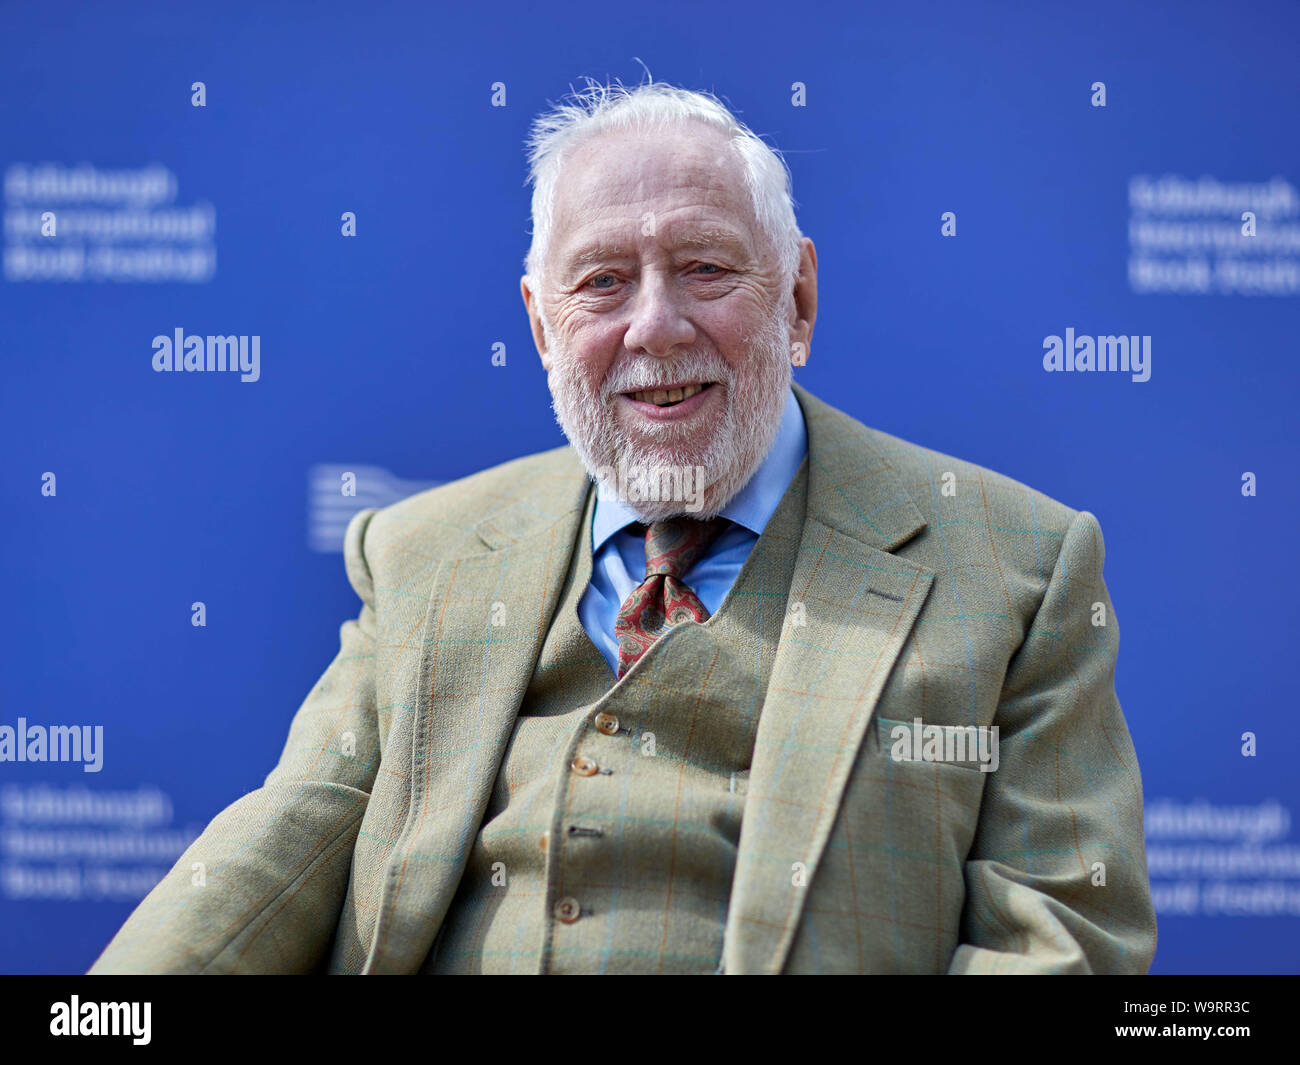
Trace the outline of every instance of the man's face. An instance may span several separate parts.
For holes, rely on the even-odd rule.
[[[716,514],[750,478],[772,445],[789,387],[791,344],[810,338],[811,321],[798,318],[794,291],[786,292],[775,254],[755,218],[741,165],[723,133],[691,122],[645,134],[605,133],[583,144],[566,159],[556,187],[552,231],[539,292],[522,286],[559,422],[588,469],[607,491],[617,491],[610,477],[621,468],[671,472],[702,470],[705,489],[689,499],[627,500],[644,520],[688,513],[701,518]]]

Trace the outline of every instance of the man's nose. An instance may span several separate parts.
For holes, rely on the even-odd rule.
[[[670,279],[657,272],[646,271],[631,301],[631,320],[624,338],[624,346],[632,352],[642,351],[654,357],[668,357],[680,348],[694,344],[696,332],[683,301],[687,298]]]

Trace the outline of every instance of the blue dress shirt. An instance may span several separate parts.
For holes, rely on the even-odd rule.
[[[683,576],[711,615],[719,608],[805,457],[807,446],[805,422],[797,400],[792,391],[787,394],[781,421],[772,449],[751,478],[720,513],[731,523]],[[640,520],[626,504],[614,498],[597,498],[590,534],[593,554],[591,579],[578,605],[579,622],[617,675],[618,645],[613,632],[617,615],[628,595],[645,578],[645,540],[628,531],[627,526]]]

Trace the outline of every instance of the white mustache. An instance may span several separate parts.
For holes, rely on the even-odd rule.
[[[672,362],[649,358],[633,360],[612,367],[606,376],[601,388],[602,398],[607,399],[616,394],[667,387],[684,381],[715,382],[730,385],[734,376],[731,366],[721,357],[693,354]]]

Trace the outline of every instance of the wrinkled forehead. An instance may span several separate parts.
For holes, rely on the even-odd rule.
[[[679,228],[718,228],[734,232],[753,249],[758,247],[757,221],[740,158],[724,132],[699,122],[686,122],[639,131],[610,131],[596,134],[572,150],[563,161],[557,178],[553,205],[551,250],[555,263],[562,264],[585,243],[598,238],[644,235],[656,232],[660,223]]]

